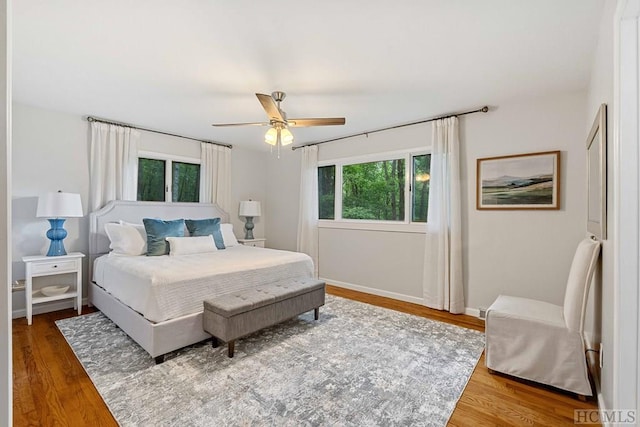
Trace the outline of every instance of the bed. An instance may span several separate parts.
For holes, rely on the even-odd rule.
[[[193,219],[220,218],[223,223],[229,222],[229,215],[214,204],[113,201],[90,215],[89,269],[90,273],[89,302],[100,310],[160,363],[166,353],[211,338],[202,328],[203,300],[227,293],[298,277],[313,277],[313,263],[309,257],[300,253],[242,246],[235,246],[211,253],[190,255],[182,257],[163,256],[153,257],[125,257],[109,256],[109,240],[104,230],[105,224],[122,221],[133,223],[142,223],[142,218],[152,217],[166,219],[188,218]]]

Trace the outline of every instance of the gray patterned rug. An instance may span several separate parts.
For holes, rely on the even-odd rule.
[[[100,312],[57,321],[58,326],[116,419],[123,426],[380,426],[442,426],[446,424],[484,348],[484,335],[476,331],[328,295],[327,304],[320,309],[320,321],[314,321],[312,312],[237,341],[234,359],[226,357],[226,345],[213,350],[210,343],[203,343],[175,352],[162,365],[154,365],[153,359]]]

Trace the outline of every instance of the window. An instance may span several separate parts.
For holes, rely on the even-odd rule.
[[[166,158],[145,158],[141,157],[138,161],[138,183],[137,200],[144,201],[199,202],[200,180],[200,165],[196,163],[185,162]]]
[[[165,201],[165,161],[155,159],[139,158],[138,165],[138,183],[137,200],[144,201]]]
[[[318,170],[319,201],[319,219],[334,219],[335,205],[335,165],[334,165],[319,167]]]
[[[431,154],[425,153],[400,152],[384,154],[373,157],[344,159],[319,165],[318,173],[319,220],[334,220],[333,225],[344,220],[343,227],[345,222],[367,224],[397,224],[404,227],[412,223],[423,223],[427,221]]]
[[[427,154],[412,156],[413,158],[412,209],[412,222],[427,222],[428,204],[429,193],[430,173],[430,163],[431,157],[429,154]]]
[[[404,221],[405,159],[390,160],[344,165],[342,172],[342,219],[348,219],[399,221]]]
[[[173,167],[172,180],[172,201],[177,202],[199,202],[200,182],[200,165],[180,162],[172,162]]]

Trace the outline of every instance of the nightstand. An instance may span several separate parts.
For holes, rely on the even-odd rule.
[[[266,239],[264,238],[255,238],[253,239],[237,239],[239,243],[246,246],[259,247],[264,248],[265,246]]]
[[[42,303],[74,298],[74,308],[77,308],[78,314],[81,314],[82,300],[82,259],[85,255],[83,253],[75,252],[62,256],[46,256],[42,255],[34,256],[26,256],[22,258],[26,268],[25,289],[27,319],[28,325],[32,325],[32,313],[33,305]],[[37,277],[50,276],[70,273],[76,273],[75,289],[72,284],[68,291],[59,295],[45,296],[39,292],[34,297],[33,292],[33,278]]]

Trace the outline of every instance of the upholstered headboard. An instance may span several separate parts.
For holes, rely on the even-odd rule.
[[[109,252],[109,241],[104,229],[104,224],[121,220],[133,223],[142,224],[142,218],[181,219],[199,219],[220,217],[222,223],[229,223],[229,214],[221,209],[217,204],[191,203],[140,202],[136,201],[111,201],[101,209],[90,214],[89,253],[90,270],[96,257]]]

